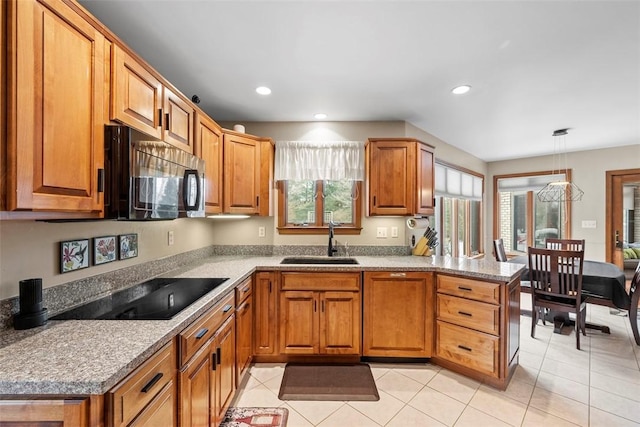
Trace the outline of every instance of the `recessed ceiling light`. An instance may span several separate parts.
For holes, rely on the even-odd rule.
[[[267,95],[271,94],[271,90],[270,88],[263,86],[261,86],[256,88],[256,92],[261,95]]]
[[[467,85],[462,85],[454,88],[453,88],[451,92],[454,94],[459,95],[467,93],[471,88],[471,86]]]
[[[315,115],[314,113],[314,118],[320,120],[325,119],[327,118],[327,114],[323,113],[316,113]]]

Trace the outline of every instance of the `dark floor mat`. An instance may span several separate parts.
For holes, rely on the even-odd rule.
[[[375,382],[368,364],[338,364],[334,365],[322,364],[287,364],[285,370],[278,397],[282,400],[340,401],[379,401],[379,396]]]

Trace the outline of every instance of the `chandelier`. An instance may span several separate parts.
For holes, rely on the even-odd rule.
[[[584,192],[575,184],[568,180],[568,171],[566,163],[566,144],[565,137],[568,133],[568,129],[558,129],[553,132],[554,144],[553,174],[560,174],[564,171],[564,181],[555,181],[548,183],[545,187],[538,191],[537,196],[538,200],[542,202],[555,202],[578,201],[582,199]],[[564,161],[564,170],[560,169],[562,161]],[[558,167],[556,170],[556,161]]]

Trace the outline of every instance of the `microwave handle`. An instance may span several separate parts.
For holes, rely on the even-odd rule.
[[[183,199],[184,203],[185,211],[198,211],[200,204],[201,192],[201,188],[200,181],[197,170],[187,169],[184,174],[183,181]],[[195,178],[196,186],[196,196],[195,200],[193,204],[189,204],[189,197],[190,181]]]

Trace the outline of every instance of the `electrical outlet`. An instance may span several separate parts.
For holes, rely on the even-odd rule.
[[[397,238],[398,236],[398,227],[394,226],[395,227],[391,227],[391,237],[393,238]]]
[[[174,244],[174,232],[172,231],[168,231],[168,245],[171,246]]]
[[[379,238],[387,238],[387,227],[377,227],[377,233],[376,237]]]
[[[265,237],[266,233],[265,227],[264,226],[260,226],[258,229],[258,237]]]

